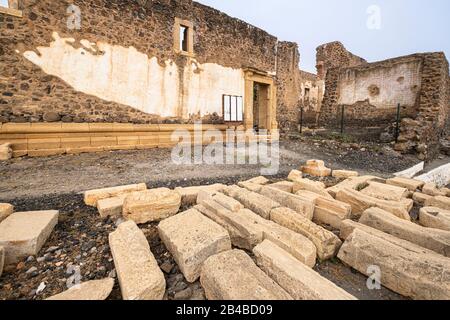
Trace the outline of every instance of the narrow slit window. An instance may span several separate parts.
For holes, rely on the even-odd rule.
[[[242,122],[243,120],[243,97],[241,96],[225,95],[223,97],[223,109],[224,121],[227,122]]]
[[[188,52],[189,50],[188,42],[189,28],[185,26],[181,25],[180,28],[180,50],[184,52]]]

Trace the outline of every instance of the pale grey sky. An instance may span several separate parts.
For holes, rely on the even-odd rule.
[[[450,56],[450,0],[302,0],[196,0],[199,2],[208,5],[263,29],[276,36],[281,40],[293,41],[299,43],[301,58],[300,67],[305,70],[315,73],[315,49],[318,45],[328,42],[338,40],[342,42],[348,50],[370,61],[376,61],[417,52],[444,51],[448,60]],[[380,29],[371,29],[366,26],[369,18],[376,18],[369,21],[371,26],[377,26],[377,12],[372,9],[373,4],[380,9]]]

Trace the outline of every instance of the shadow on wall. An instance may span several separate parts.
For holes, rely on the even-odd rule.
[[[24,57],[41,68],[44,72],[61,78],[76,90],[106,100],[129,106],[149,114],[154,114],[164,117],[181,117],[187,119],[191,115],[198,115],[203,116],[216,113],[222,116],[222,94],[230,94],[242,96],[245,88],[244,74],[241,69],[226,68],[214,63],[199,64],[194,59],[190,59],[182,71],[172,60],[165,61],[165,66],[160,65],[156,57],[149,58],[146,54],[139,52],[133,47],[127,48],[102,42],[92,43],[86,40],[81,40],[78,49],[73,38],[61,38],[56,31],[52,35],[54,40],[48,47],[37,47],[38,53],[31,51],[24,52]]]

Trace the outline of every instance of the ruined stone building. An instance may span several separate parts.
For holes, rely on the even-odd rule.
[[[346,106],[347,122],[363,126],[374,123],[392,124],[396,104],[401,103],[409,120],[404,122],[399,147],[405,151],[416,149],[428,157],[428,145],[433,144],[448,118],[448,66],[444,55],[440,53],[417,55],[371,64],[349,52],[338,41],[317,48],[317,76],[299,69],[300,55],[297,43],[282,41],[262,30],[207,6],[188,0],[8,0],[8,7],[0,7],[0,143],[11,142],[15,156],[34,156],[107,150],[163,147],[173,145],[170,136],[174,129],[193,130],[193,122],[202,120],[203,129],[251,128],[273,130],[278,128],[283,132],[298,131],[301,119],[309,127],[335,127],[341,104]]]

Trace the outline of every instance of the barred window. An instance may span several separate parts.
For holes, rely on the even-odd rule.
[[[223,111],[224,121],[227,122],[242,122],[243,120],[244,113],[243,104],[243,97],[241,96],[227,95],[223,95]]]

